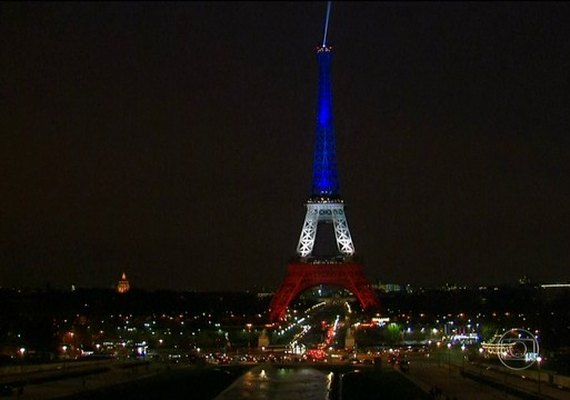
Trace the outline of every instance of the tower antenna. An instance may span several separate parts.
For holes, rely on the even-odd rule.
[[[325,21],[324,31],[322,47],[326,47],[326,42],[328,30],[329,20],[331,7],[332,1],[328,1],[327,4],[326,20]]]

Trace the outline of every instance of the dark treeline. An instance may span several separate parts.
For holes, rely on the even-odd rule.
[[[119,294],[111,289],[80,289],[73,291],[42,290],[24,291],[3,288],[0,292],[0,317],[2,321],[17,319],[23,316],[36,317],[47,316],[55,318],[64,318],[78,313],[89,316],[94,315],[128,314],[137,315],[144,315],[161,313],[172,314],[190,312],[194,314],[206,312],[217,315],[226,311],[230,310],[235,314],[251,314],[264,313],[268,300],[260,302],[255,293],[239,292],[210,292],[206,293],[190,292],[132,290],[124,294]]]

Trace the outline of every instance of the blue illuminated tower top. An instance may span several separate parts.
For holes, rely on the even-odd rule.
[[[333,115],[332,90],[331,70],[332,62],[332,52],[330,47],[323,43],[317,50],[317,55],[319,75],[317,106],[316,137],[314,152],[313,167],[312,197],[323,197],[328,198],[335,197],[339,197],[339,183],[337,169],[335,137]]]

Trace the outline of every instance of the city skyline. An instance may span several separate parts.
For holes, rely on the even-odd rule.
[[[288,259],[294,255],[305,211],[302,205],[310,193],[317,90],[317,66],[314,49],[320,44],[326,2],[277,3],[238,2],[234,3],[3,3],[0,8],[2,102],[0,124],[3,137],[0,236],[0,286],[111,287],[125,270],[133,287],[182,290],[240,290],[255,287],[276,288],[283,277]],[[568,19],[570,8],[566,3],[339,3],[333,3],[328,38],[335,51],[332,74],[340,190],[346,203],[354,244],[370,280],[424,285],[514,282],[524,274],[536,281],[569,281],[568,129],[570,49]]]

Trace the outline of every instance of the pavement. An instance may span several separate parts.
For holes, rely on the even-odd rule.
[[[29,383],[24,385],[23,389],[20,393],[17,386],[14,390],[14,393],[7,398],[15,398],[23,400],[43,400],[56,399],[81,393],[100,388],[147,378],[155,375],[167,367],[161,364],[154,363],[152,364],[143,364],[127,368],[123,365],[117,364],[110,368],[102,372],[85,375],[66,378],[61,378],[35,383]]]
[[[440,399],[467,400],[523,399],[570,400],[570,392],[545,384],[538,385],[537,381],[525,379],[509,370],[502,371],[494,369],[487,369],[480,366],[467,363],[461,366],[439,362],[433,359],[425,358],[413,359],[410,365],[410,371],[402,374],[427,393],[433,393],[434,388],[442,389]],[[465,374],[460,373],[464,367]]]

